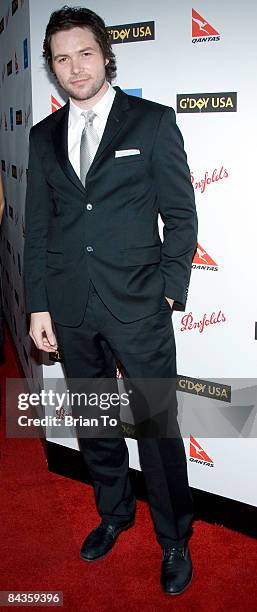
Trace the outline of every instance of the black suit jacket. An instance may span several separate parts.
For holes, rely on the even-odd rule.
[[[181,134],[177,126],[173,109],[156,103],[127,95],[116,86],[116,94],[98,150],[87,176],[86,187],[82,185],[68,159],[68,125],[69,103],[33,127],[30,133],[30,150],[26,204],[24,265],[26,312],[49,311],[54,321],[65,325],[76,326],[82,321],[87,299],[90,278],[105,304],[117,318],[124,322],[134,321],[152,314],[158,310],[165,294],[183,304],[186,300],[193,252],[196,246],[196,229],[197,225],[194,196]],[[115,150],[140,149],[139,155],[115,157]],[[158,228],[158,212],[164,223],[164,243],[160,240]]]

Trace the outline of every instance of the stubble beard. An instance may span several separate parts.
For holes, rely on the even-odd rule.
[[[95,82],[93,82],[87,92],[81,92],[81,94],[76,90],[72,87],[72,84],[65,84],[65,87],[64,85],[60,83],[60,84],[65,91],[69,96],[75,100],[79,101],[88,100],[96,96],[103,86],[106,80],[105,74],[100,80],[100,78]]]

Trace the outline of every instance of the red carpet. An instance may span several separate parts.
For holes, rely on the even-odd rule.
[[[91,487],[48,472],[45,456],[39,440],[9,440],[3,440],[0,466],[2,483],[0,524],[1,528],[1,551],[0,590],[53,591],[63,591],[64,603],[61,609],[73,612],[127,612],[167,610],[194,612],[257,611],[257,599],[256,571],[257,563],[257,540],[197,520],[191,544],[191,550],[194,566],[194,580],[188,590],[181,596],[174,598],[163,594],[159,587],[159,576],[161,551],[156,541],[147,505],[138,501],[135,527],[121,535],[115,548],[108,557],[93,564],[88,564],[79,559],[80,545],[88,532],[99,522]],[[16,377],[20,375],[13,347],[7,337],[6,357],[8,365],[0,366],[0,376],[3,387],[5,377]]]

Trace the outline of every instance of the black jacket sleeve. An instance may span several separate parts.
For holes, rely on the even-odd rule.
[[[26,312],[29,313],[49,310],[45,286],[46,261],[47,239],[50,206],[49,189],[44,177],[42,167],[36,146],[34,128],[30,130],[30,148],[29,153],[28,176],[25,211],[25,230],[24,261],[24,281]]]
[[[158,197],[159,211],[164,224],[164,239],[162,247],[161,263],[160,268],[165,280],[165,295],[184,305],[186,302],[193,255],[197,241],[197,219],[194,194],[182,136],[176,122],[174,109],[167,109],[162,114],[153,150],[153,169]]]

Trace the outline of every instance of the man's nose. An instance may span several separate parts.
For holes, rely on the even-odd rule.
[[[72,73],[77,74],[79,74],[82,70],[81,60],[79,59],[73,59],[72,62],[71,67]]]

